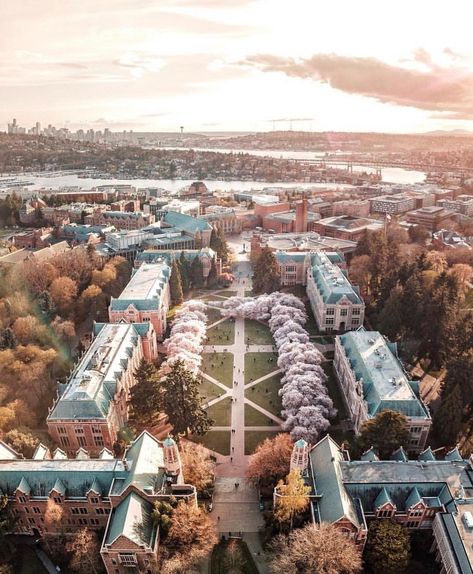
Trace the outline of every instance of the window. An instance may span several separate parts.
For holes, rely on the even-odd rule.
[[[133,566],[137,565],[136,555],[134,554],[119,554],[119,559],[121,564],[125,566]]]
[[[422,427],[411,427],[410,429],[410,433],[413,434],[420,434],[422,430]]]
[[[86,438],[83,436],[78,436],[77,438],[76,436],[79,446],[81,447],[85,447],[87,445]]]
[[[101,435],[102,433],[100,426],[97,426],[93,425],[92,428],[92,433],[95,434]]]
[[[62,426],[58,426],[57,429],[58,433],[61,434],[67,434],[66,428]]]
[[[97,508],[95,509],[96,513],[97,514],[102,515],[107,514],[106,510],[108,509],[101,508]]]
[[[25,507],[24,510],[26,514],[29,514],[30,511],[28,507]]]
[[[352,315],[360,315],[361,309],[358,307],[354,307],[352,310]]]
[[[343,307],[340,311],[340,316],[347,316],[348,312],[348,309],[344,308]]]
[[[326,325],[333,325],[334,323],[334,318],[332,317],[330,318],[326,318],[326,322],[325,320]]]
[[[57,504],[61,504],[62,500],[60,497],[53,497],[54,502]]]
[[[18,499],[20,503],[25,504],[26,504],[27,500],[27,498],[23,496],[19,496]]]
[[[95,497],[91,497],[90,500],[92,504],[99,504],[99,499]]]
[[[70,446],[70,442],[68,437],[64,436],[59,436],[59,438],[61,446],[68,447]]]
[[[28,517],[28,522],[31,524],[35,524],[35,519],[31,517],[29,519]]]
[[[409,517],[417,517],[422,516],[423,512],[423,509],[418,509],[414,510],[409,513]]]
[[[84,435],[84,428],[80,426],[76,426],[75,429],[75,434],[78,435]]]
[[[352,318],[352,325],[358,325],[359,323],[359,318]]]
[[[389,509],[385,509],[387,510],[382,510],[377,513],[377,517],[384,518],[388,518],[392,516],[393,514],[393,510]]]
[[[286,272],[294,272],[296,271],[296,267],[293,265],[289,265],[291,266],[286,266]]]
[[[88,520],[84,518],[79,518],[78,520],[79,524],[83,525],[87,525],[88,524]]]
[[[328,307],[326,310],[326,315],[334,315],[335,313],[335,309],[332,307]]]
[[[32,507],[33,513],[37,514],[41,514],[39,513],[41,512],[39,507]]]
[[[88,512],[87,508],[84,508],[83,507],[79,508],[80,515],[81,514],[88,514]]]
[[[419,521],[409,521],[406,523],[406,527],[409,528],[417,528],[419,525]]]
[[[94,442],[95,446],[102,447],[104,446],[104,440],[102,436],[96,436],[98,435],[94,436]]]
[[[93,525],[99,525],[99,520],[95,518],[91,518],[90,520],[90,524]]]

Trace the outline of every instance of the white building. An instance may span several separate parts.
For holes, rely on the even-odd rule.
[[[410,441],[406,447],[413,451],[418,452],[424,449],[432,421],[426,406],[422,403],[418,395],[418,385],[408,378],[398,359],[396,344],[387,342],[378,331],[368,331],[362,328],[335,337],[335,346],[334,367],[355,432],[359,432],[361,424],[387,408],[405,414],[409,422]]]
[[[357,287],[352,286],[342,269],[332,262],[325,252],[320,251],[312,255],[312,264],[307,271],[307,285],[306,290],[317,325],[320,331],[325,332],[344,331],[357,328],[363,324],[365,306]]]

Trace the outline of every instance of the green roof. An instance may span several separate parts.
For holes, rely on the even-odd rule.
[[[339,447],[328,434],[314,446],[310,453],[310,458],[314,477],[316,494],[322,495],[318,503],[318,507],[320,519],[331,523],[345,517],[355,525],[360,527],[360,522],[353,502],[343,487],[340,463],[343,459],[343,455]]]
[[[138,332],[132,324],[122,323],[106,324],[99,330],[98,334],[85,354],[76,366],[64,391],[48,417],[48,420],[77,419],[105,419],[108,413],[109,405],[115,394],[117,382],[125,369],[127,363],[133,352],[133,348],[138,344]]]
[[[112,544],[119,536],[124,536],[138,545],[144,545],[153,549],[156,540],[157,528],[153,523],[152,516],[152,505],[147,501],[132,491],[114,510],[113,509],[105,539],[105,544]]]
[[[329,259],[325,252],[317,252],[312,257],[312,276],[319,292],[325,304],[335,304],[345,298],[353,304],[362,305],[363,302],[360,296],[358,288],[351,284],[341,269]]]
[[[198,217],[194,217],[178,212],[169,211],[164,213],[163,219],[166,223],[179,230],[193,234],[199,231],[210,231],[211,227],[208,222]]]
[[[408,461],[408,456],[403,447],[402,446],[397,449],[397,450],[393,452],[391,456],[391,460],[401,461],[404,462]]]
[[[404,414],[409,417],[430,418],[430,415],[416,394],[396,354],[395,347],[387,342],[379,331],[366,331],[363,327],[355,331],[351,331],[339,336],[338,340],[342,346],[357,380],[363,380],[363,397],[366,403],[369,416],[373,417],[382,410],[390,409]]]
[[[421,461],[434,461],[437,459],[436,458],[430,446],[427,448],[422,452],[418,455],[418,460]]]
[[[393,504],[393,503],[385,487],[383,487],[379,493],[374,503],[374,504],[375,509],[378,509],[386,504]]]
[[[370,449],[361,454],[361,460],[366,461],[372,461],[379,460],[379,458],[375,451],[373,447],[370,448]]]

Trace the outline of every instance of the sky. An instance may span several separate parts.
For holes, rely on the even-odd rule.
[[[59,127],[146,131],[178,131],[182,125],[185,132],[212,131],[270,131],[274,129],[404,132],[464,129],[473,131],[473,0],[295,0],[17,0],[0,0],[0,131],[15,116],[20,126],[31,127],[37,121]]]

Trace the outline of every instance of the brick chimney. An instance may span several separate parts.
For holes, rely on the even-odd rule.
[[[296,233],[305,232],[307,231],[308,221],[308,207],[307,200],[303,198],[303,200],[296,202],[296,211],[295,228],[294,230]]]

